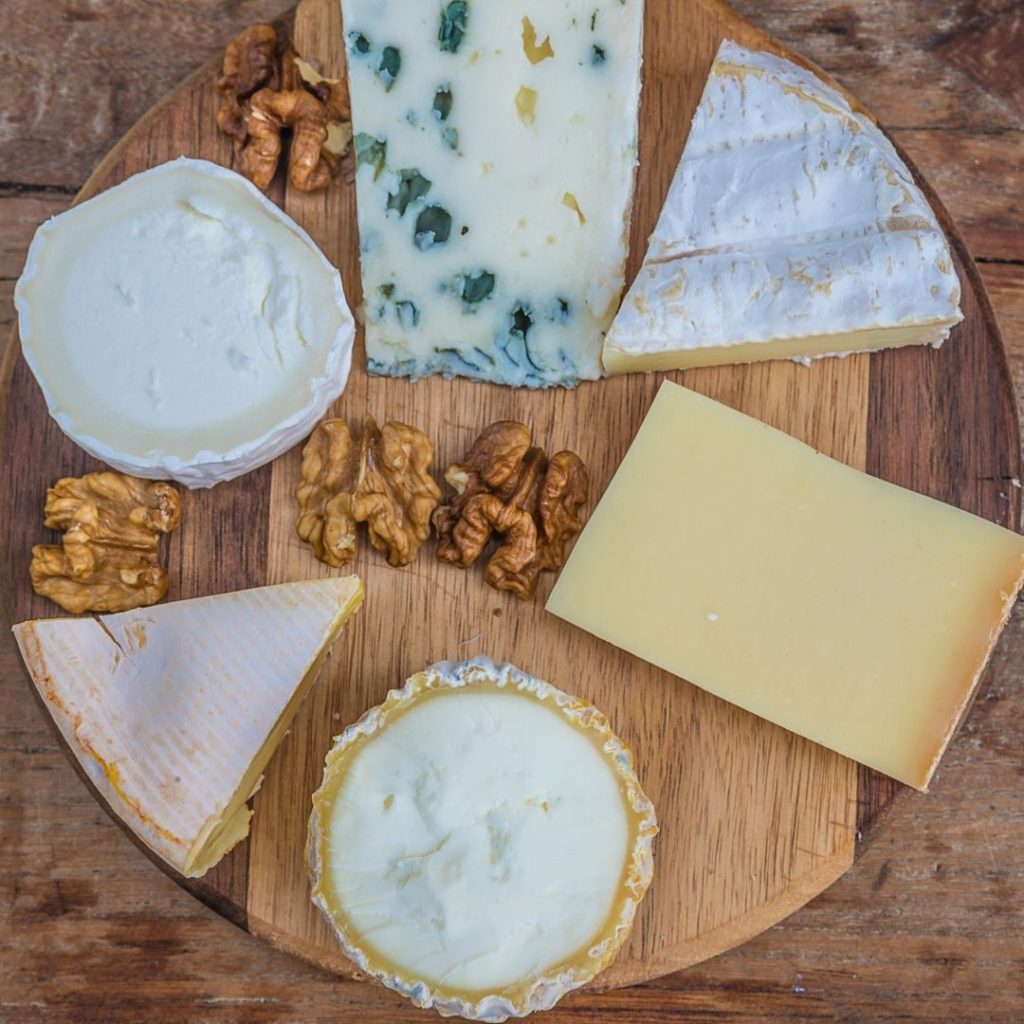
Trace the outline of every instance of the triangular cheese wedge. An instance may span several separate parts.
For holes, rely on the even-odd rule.
[[[960,319],[960,287],[947,241],[929,205],[893,146],[873,121],[852,108],[843,95],[810,72],[786,60],[725,41],[718,52],[642,267],[606,337],[603,358],[607,373],[703,366],[781,358],[799,359],[914,344],[940,344]]]
[[[364,587],[356,576],[291,583],[190,600],[91,618],[33,620],[14,626],[14,633],[33,681],[78,762],[111,808],[148,847],[187,877],[202,875],[248,833],[251,812],[245,803],[258,787],[263,771],[342,626],[363,601]]]

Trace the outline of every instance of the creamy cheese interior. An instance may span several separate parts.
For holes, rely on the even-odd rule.
[[[310,402],[310,380],[323,376],[328,352],[345,316],[336,297],[336,274],[310,242],[270,213],[242,181],[201,172],[192,165],[132,179],[66,214],[44,240],[36,274],[22,289],[31,309],[31,356],[55,403],[77,434],[93,437],[113,449],[141,457],[156,449],[186,459],[204,450],[225,451],[260,437]]]
[[[15,625],[14,634],[34,682],[78,762],[110,807],[145,844],[186,876],[200,876],[248,832],[250,813],[246,803],[343,625],[363,600],[363,586],[356,576],[301,581],[162,604],[111,615],[38,620]]]
[[[554,708],[515,691],[439,691],[394,717],[381,732],[357,746],[324,825],[328,847],[325,870],[335,903],[359,944],[404,973],[463,992],[497,991],[568,959],[592,942],[607,922],[622,884],[631,830],[617,776],[593,742]]]

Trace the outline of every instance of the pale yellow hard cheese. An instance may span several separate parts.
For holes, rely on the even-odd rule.
[[[579,540],[546,606],[550,612],[745,709],[917,788],[925,789],[968,703],[1022,581],[1024,537],[972,515],[859,472],[758,421],[666,381],[621,466]]]

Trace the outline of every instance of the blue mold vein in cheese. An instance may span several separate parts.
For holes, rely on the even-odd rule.
[[[643,10],[641,0],[529,0],[514,5],[479,0],[406,0],[401,5],[373,0],[342,0],[355,136],[358,211],[368,362],[371,373],[417,378],[437,373],[539,388],[601,377],[600,347],[622,292],[636,154]]]

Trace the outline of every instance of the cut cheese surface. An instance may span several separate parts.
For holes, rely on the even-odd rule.
[[[113,810],[149,848],[186,876],[200,876],[247,833],[251,812],[245,803],[258,787],[265,766],[324,661],[342,625],[363,601],[363,586],[356,576],[292,583],[153,606],[124,613],[87,618],[34,620],[15,625],[14,633],[32,680],[83,770]]]
[[[608,334],[602,356],[607,372],[693,367],[780,358],[809,358],[911,344],[941,344],[960,318],[960,288],[948,243],[927,201],[885,134],[867,117],[852,108],[842,94],[805,69],[772,54],[750,51],[726,40],[717,55],[642,266]]]
[[[535,387],[600,377],[600,346],[622,292],[637,144],[643,0],[527,0],[519,4],[418,0],[388,4],[373,0],[342,0],[357,161],[357,192],[368,360],[371,373],[417,377],[438,373]]]
[[[545,1007],[599,971],[621,945],[650,876],[650,842],[656,828],[651,807],[633,775],[629,756],[594,708],[514,669],[476,658],[459,666],[438,665],[420,674],[340,737],[328,758],[323,784],[314,798],[311,843],[314,901],[324,910],[349,953],[361,967],[421,1004],[491,1021]]]
[[[155,478],[171,477],[189,486],[209,486],[265,464],[305,436],[346,384],[355,330],[338,274],[306,233],[241,176],[207,161],[180,159],[140,173],[45,223],[37,232],[16,294],[23,351],[61,428],[86,450],[126,473]]]
[[[666,381],[620,467],[583,532],[547,603],[548,611],[739,706],[919,789],[926,786],[967,704],[1021,584],[1024,538],[972,515],[850,469],[771,427]]]

